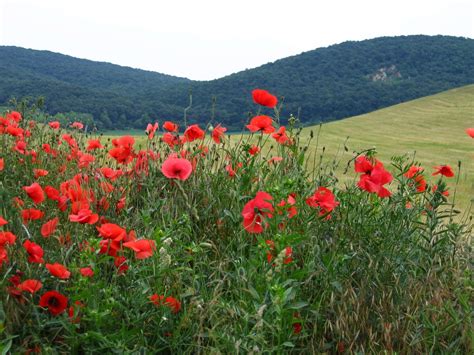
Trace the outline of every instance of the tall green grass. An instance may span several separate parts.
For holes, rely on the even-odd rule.
[[[429,178],[428,185],[438,184],[438,190],[419,192],[404,174],[413,163],[412,156],[386,157],[381,146],[368,154],[381,160],[393,175],[390,198],[382,198],[357,188],[353,161],[349,165],[344,179],[340,176],[352,155],[344,150],[342,137],[325,140],[325,127],[344,126],[345,122],[326,125],[320,133],[288,127],[288,133],[294,144],[280,145],[267,135],[257,134],[227,137],[222,144],[215,144],[209,137],[171,149],[158,137],[135,144],[130,164],[119,164],[110,157],[111,137],[101,140],[106,148],[88,152],[95,160],[81,166],[78,151],[86,152],[88,136],[72,131],[54,131],[46,125],[37,125],[25,139],[38,156],[11,150],[17,139],[6,134],[0,136],[0,151],[6,167],[0,173],[0,215],[9,222],[0,229],[17,235],[14,243],[1,242],[9,258],[0,268],[0,350],[21,353],[34,350],[46,353],[410,353],[473,353],[472,307],[472,221],[458,220],[451,200],[440,193],[455,180],[442,177]],[[152,240],[157,246],[150,258],[140,259],[124,245],[116,252],[125,259],[127,270],[119,273],[110,245],[100,252],[102,239],[96,227],[108,221],[135,233],[138,239]],[[64,211],[51,199],[35,204],[22,189],[35,181],[61,190],[69,199],[78,198],[102,218],[94,225],[71,222],[72,202],[67,200]],[[243,224],[243,209],[261,190],[272,196],[271,215],[265,214],[263,232],[250,234]],[[27,239],[43,246],[45,263],[63,263],[71,272],[70,279],[59,279],[51,275],[43,264],[30,263],[23,244]],[[171,153],[181,154],[196,166],[185,181],[166,178],[162,171],[163,163]],[[52,289],[64,294],[73,310],[54,316],[38,304],[40,296]],[[327,215],[306,202],[320,186],[331,190],[339,204]],[[14,275],[21,280],[36,279],[43,283],[42,289],[33,294],[16,290]],[[164,303],[156,305],[149,299],[153,294],[177,297],[182,309],[175,313]],[[20,210],[38,207],[46,213],[43,219],[25,223]],[[58,228],[47,238],[40,233],[44,222],[58,216]],[[115,179],[107,178],[100,168],[121,168],[124,173]],[[91,278],[80,275],[79,269],[88,266],[95,271]],[[263,149],[259,154],[250,155],[247,148],[254,143]],[[50,174],[35,179],[33,169],[47,169]],[[57,150],[57,156],[43,152],[45,142]],[[15,196],[24,200],[24,207],[13,203]],[[23,127],[33,118],[26,111]],[[235,176],[229,176],[228,164],[236,170]],[[338,147],[343,156],[331,159]],[[296,207],[296,214],[290,217],[289,207]],[[296,200],[293,206],[289,201],[290,194]],[[278,162],[270,162],[273,157],[282,157]],[[361,131],[368,124],[357,123]],[[116,206],[125,197],[125,206]],[[463,129],[457,139],[465,139]]]

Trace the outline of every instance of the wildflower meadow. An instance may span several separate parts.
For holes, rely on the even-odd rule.
[[[262,88],[252,91],[256,113],[237,136],[215,121],[203,128],[196,124],[181,126],[171,121],[149,123],[143,138],[125,136],[113,138],[87,133],[82,122],[36,122],[35,114],[26,108],[6,111],[0,116],[0,350],[4,353],[352,353],[468,353],[473,351],[472,304],[472,220],[460,218],[452,200],[456,193],[457,167],[439,162],[439,166],[422,166],[411,156],[397,156],[381,162],[373,149],[355,153],[346,166],[353,179],[341,181],[322,159],[309,166],[310,145],[300,143],[301,128],[292,116],[286,126],[280,125],[279,99]],[[460,135],[474,137],[474,128],[467,128]]]

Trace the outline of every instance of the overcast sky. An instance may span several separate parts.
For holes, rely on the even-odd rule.
[[[14,45],[28,48],[49,50],[87,59],[109,62],[199,80],[210,80],[302,52],[350,40],[359,40],[383,36],[422,34],[432,35],[441,34],[474,38],[474,0],[399,0],[395,1],[373,0],[296,0],[290,1],[270,0],[165,0],[0,0],[0,45]]]

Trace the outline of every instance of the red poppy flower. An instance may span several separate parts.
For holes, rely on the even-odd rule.
[[[15,243],[16,239],[16,237],[12,232],[6,231],[0,231],[0,247],[4,247],[7,244],[11,245]]]
[[[8,224],[8,220],[7,222],[1,215],[0,218],[0,226],[2,226]]]
[[[289,219],[293,218],[297,213],[297,209],[295,205],[296,203],[295,194],[290,194],[287,199],[288,200],[281,200],[278,206],[281,207],[287,211],[287,215]],[[279,212],[280,215],[283,212]]]
[[[205,132],[196,124],[194,125],[192,125],[187,128],[184,133],[184,137],[185,137],[187,142],[191,142],[198,139],[203,139],[205,136]]]
[[[474,138],[474,128],[467,128],[466,131],[467,134],[472,138]]]
[[[44,253],[42,247],[35,243],[30,241],[31,240],[26,240],[23,244],[23,246],[26,250],[29,256],[28,258],[28,262],[31,263],[40,263],[40,264],[44,263],[43,257]]]
[[[22,187],[24,191],[25,190],[28,196],[32,199],[35,204],[39,204],[44,201],[45,197],[44,192],[40,185],[36,182],[31,185]]]
[[[17,286],[17,288],[23,292],[29,292],[33,294],[42,288],[42,283],[38,280],[33,279],[29,279],[24,281]]]
[[[24,206],[24,201],[18,197],[13,197],[12,200],[12,204],[15,208],[19,208]]]
[[[42,149],[45,153],[50,154],[51,154],[52,150],[51,145],[47,143],[43,143],[45,144],[42,144]]]
[[[252,132],[256,132],[261,131],[264,133],[269,134],[275,131],[275,129],[272,124],[273,124],[273,121],[271,117],[263,115],[259,115],[261,116],[256,116],[251,119],[250,124],[246,125],[247,128]]]
[[[433,185],[432,190],[432,192],[433,194],[437,192],[437,191],[442,194],[442,195],[447,197],[448,195],[449,197],[449,191],[447,189],[443,191],[438,191],[438,185]]]
[[[114,241],[120,241],[124,239],[127,235],[126,230],[119,226],[115,224],[111,223],[105,223],[98,227],[97,228],[100,236],[106,239],[110,239]]]
[[[0,270],[1,268],[3,263],[8,263],[8,256],[7,252],[5,248],[0,246]]]
[[[69,147],[72,149],[77,149],[78,147],[77,141],[71,136],[73,135],[67,134],[63,134],[62,137],[63,140],[68,143]],[[60,142],[59,144],[61,144]]]
[[[277,105],[278,101],[277,97],[269,93],[268,91],[260,89],[256,89],[252,91],[252,95],[254,102],[258,104],[266,107],[273,108]]]
[[[52,121],[54,122],[49,122],[48,124],[52,129],[56,130],[60,128],[60,123],[57,121]]]
[[[293,326],[293,334],[297,335],[297,334],[301,333],[302,328],[302,324],[298,322],[299,323],[294,323]]]
[[[355,172],[362,173],[366,173],[366,174],[370,173],[373,168],[373,165],[371,161],[365,156],[360,156],[356,158],[355,163]]]
[[[227,165],[225,168],[225,169],[228,173],[229,177],[235,177],[236,175],[236,171],[237,171],[244,165],[240,162],[236,164],[235,169],[235,170],[233,169],[232,164]]]
[[[81,301],[75,301],[74,304],[74,306],[70,306],[68,310],[68,316],[71,322],[71,323],[75,324],[80,323],[81,319],[78,314],[80,312],[81,308],[85,307],[85,303],[84,305]]]
[[[411,166],[408,171],[404,174],[404,176],[415,181],[415,184],[417,192],[424,192],[426,189],[426,182],[423,175],[420,173],[424,170],[422,167],[416,166]]]
[[[178,130],[178,125],[174,123],[169,121],[165,121],[163,125],[163,129],[167,130],[169,132],[177,132]]]
[[[48,175],[49,172],[47,170],[41,169],[33,169],[33,171],[35,179]]]
[[[52,315],[56,316],[64,312],[67,307],[68,303],[67,297],[56,291],[48,291],[40,297],[39,305],[42,307],[47,308]]]
[[[99,252],[99,254],[107,254],[114,257],[117,255],[118,251],[122,249],[121,242],[122,241],[116,241],[108,239],[104,239],[99,242],[100,247]]]
[[[227,128],[223,127],[220,124],[215,127],[214,128],[212,132],[212,139],[213,139],[215,143],[220,144],[221,142],[221,140],[227,130]]]
[[[137,259],[144,259],[152,256],[155,249],[156,248],[154,240],[142,239],[141,240],[131,241],[124,243],[123,244],[124,247],[131,249],[135,252],[135,255]]]
[[[56,229],[59,219],[60,218],[56,217],[51,220],[45,223],[41,228],[41,235],[46,238],[53,234]]]
[[[70,214],[68,219],[72,222],[77,222],[83,224],[95,224],[99,219],[99,218],[98,214],[94,214],[90,209],[86,208],[87,209],[81,209],[75,214]]]
[[[44,212],[40,211],[42,210],[34,209],[26,209],[21,211],[23,221],[25,224],[29,222],[31,220],[36,220],[40,219],[44,216]]]
[[[117,212],[123,209],[124,207],[125,209],[126,203],[126,199],[127,198],[123,197],[121,198],[120,198],[116,204],[116,210]]]
[[[273,254],[275,250],[275,245],[274,241],[270,240],[266,240],[265,242],[268,247],[269,251],[268,249],[266,253],[267,261],[269,264],[273,259],[274,258]]]
[[[180,144],[180,142],[179,138],[171,133],[167,132],[165,133],[164,133],[161,139],[164,142],[169,146],[172,148],[175,146]]]
[[[0,158],[0,171],[3,171],[4,169],[4,158]]]
[[[118,178],[123,175],[123,171],[120,169],[115,170],[109,167],[103,167],[99,169],[101,175],[105,178],[109,180],[114,181]]]
[[[314,193],[313,195],[306,199],[306,204],[311,207],[320,209],[319,214],[321,216],[325,215],[331,212],[335,207],[339,205],[339,202],[336,201],[333,193],[328,189],[324,187],[319,187]],[[328,214],[328,218],[330,217]]]
[[[290,138],[286,135],[286,128],[283,126],[281,126],[277,132],[272,134],[272,137],[280,144],[285,144],[290,142]]]
[[[172,311],[172,313],[178,313],[181,308],[181,302],[176,299],[176,298],[169,296],[165,298],[163,295],[153,294],[153,295],[149,297],[149,298],[153,304],[158,305],[156,306],[164,305],[168,306]]]
[[[442,165],[440,166],[436,166],[433,168],[437,170],[432,174],[433,176],[436,175],[440,174],[445,176],[448,177],[453,177],[454,175],[454,173],[450,165]]]
[[[52,275],[61,279],[67,279],[69,278],[71,274],[69,270],[63,265],[58,263],[50,264],[47,263],[45,266],[49,270]]]
[[[361,156],[356,159],[355,164],[355,172],[363,173],[360,177],[358,184],[359,188],[372,193],[376,193],[380,197],[382,198],[391,196],[391,192],[384,187],[384,185],[389,183],[393,180],[393,176],[387,171],[385,169],[383,165],[380,161],[375,160],[375,164],[365,156]]]
[[[411,166],[407,172],[403,174],[405,175],[404,176],[408,178],[412,178],[417,175],[418,175],[424,170],[422,167],[416,166]]]
[[[129,268],[129,266],[127,264],[127,260],[125,257],[121,256],[118,256],[114,258],[114,264],[117,269],[118,269],[118,274],[124,274]]]
[[[22,140],[18,140],[15,145],[13,149],[15,151],[21,154],[26,154],[27,152],[26,147],[27,149],[27,145],[26,142]]]
[[[166,305],[171,309],[174,314],[178,313],[181,308],[181,302],[176,299],[176,298],[170,296],[165,298],[165,305]]]
[[[267,224],[265,221],[265,218],[272,218],[273,207],[270,201],[272,201],[272,196],[265,192],[259,191],[256,195],[254,199],[250,200],[244,207],[242,211],[243,221],[243,225],[247,232],[252,233],[262,233]]]
[[[14,126],[8,126],[6,129],[6,133],[14,137],[23,137],[24,130],[22,128]]]
[[[393,179],[392,175],[384,169],[383,165],[376,165],[372,170],[370,174],[363,174],[360,178],[358,185],[361,189],[365,190],[372,193],[376,193],[379,197],[383,198],[391,196],[391,192],[384,187],[383,185],[390,183]]]
[[[81,130],[79,129],[83,129],[84,125],[80,122],[73,122],[71,125],[72,128],[75,128]]]
[[[44,192],[45,192],[47,197],[51,200],[57,201],[58,199],[59,201],[59,191],[53,187],[51,186],[47,186],[44,188]]]
[[[256,154],[259,152],[260,152],[260,148],[258,146],[254,145],[250,147],[248,151],[250,155],[254,156]]]
[[[104,148],[101,144],[101,143],[99,139],[91,139],[88,141],[88,145],[86,149],[89,151],[92,150]]]
[[[153,139],[154,136],[156,131],[158,128],[158,123],[156,122],[153,124],[151,124],[149,123],[146,128],[146,132],[148,136],[149,139]]]
[[[271,158],[268,161],[269,164],[275,164],[280,162],[283,161],[283,157],[277,156],[275,156]]]
[[[6,115],[7,118],[12,120],[18,123],[22,120],[22,117],[20,113],[16,111],[12,111]]]
[[[118,163],[125,164],[129,164],[133,160],[134,156],[133,146],[135,142],[134,138],[130,136],[124,136],[117,139],[112,139],[112,143],[115,147],[109,151],[109,155],[115,159]]]
[[[293,251],[291,247],[289,246],[285,248],[285,257],[283,261],[284,264],[286,265],[292,262],[293,261],[292,254],[293,256]]]
[[[186,159],[181,158],[177,158],[170,156],[166,160],[162,165],[161,171],[167,178],[172,179],[187,180],[192,172],[192,166],[191,162]]]
[[[84,267],[86,268],[81,268],[80,271],[81,275],[85,277],[89,277],[89,278],[93,276],[94,275],[94,271],[89,267]]]
[[[78,162],[78,167],[81,168],[87,168],[95,159],[95,157],[89,154],[81,154],[81,155]]]

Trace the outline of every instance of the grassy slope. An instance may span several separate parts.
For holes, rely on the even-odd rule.
[[[345,139],[349,137],[347,145],[349,152],[342,155],[342,162],[349,160],[353,151],[375,147],[379,158],[388,165],[390,156],[416,152],[416,160],[420,162],[427,172],[431,173],[433,165],[448,164],[457,169],[458,160],[462,162],[457,198],[459,198],[459,207],[466,211],[474,198],[474,140],[466,134],[465,129],[474,126],[474,85],[470,85],[397,105],[370,113],[322,125],[319,137],[319,153],[324,146],[328,156],[334,156],[338,150],[344,152],[341,148]],[[308,127],[303,130],[303,139],[307,139],[311,129],[317,134],[319,127]],[[454,185],[455,181],[451,178],[450,185]]]

